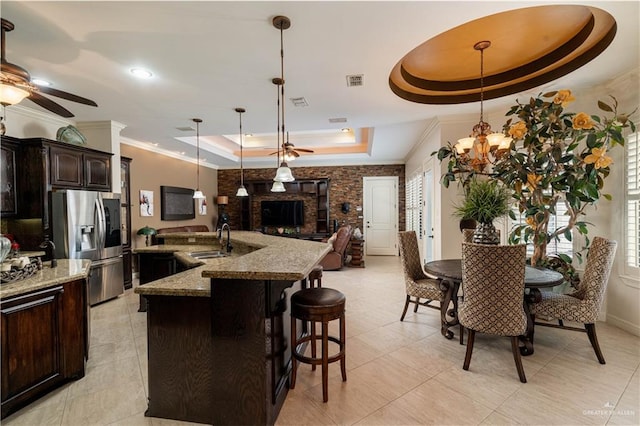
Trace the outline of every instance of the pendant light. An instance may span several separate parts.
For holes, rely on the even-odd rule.
[[[280,163],[280,100],[280,86],[282,83],[282,78],[273,78],[272,81],[277,87],[277,140],[276,163],[276,171]],[[271,192],[286,192],[283,182],[274,180],[271,190]]]
[[[196,188],[194,192],[193,197],[195,199],[204,199],[205,197],[201,190],[200,192],[199,185],[199,125],[202,121],[202,119],[198,118],[193,118],[192,121],[196,123],[196,129],[197,151],[197,181]]]
[[[283,31],[291,27],[291,23],[288,17],[282,16],[275,16],[272,22],[275,28],[280,29],[280,35],[281,71],[281,83],[280,87],[281,93],[282,129],[281,127],[282,135],[282,143],[285,144],[285,104],[284,87],[285,83],[284,74],[284,59],[283,36]],[[283,154],[283,158],[273,180],[277,182],[291,182],[295,180],[289,167],[285,160]]]
[[[248,197],[248,192],[244,186],[243,175],[243,144],[242,121],[242,114],[246,109],[238,107],[234,110],[239,113],[239,119],[240,153],[241,177],[241,184],[237,191],[236,196],[241,197]]]

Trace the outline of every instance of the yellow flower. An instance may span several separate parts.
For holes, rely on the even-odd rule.
[[[556,104],[561,104],[563,108],[564,107],[569,103],[575,100],[575,99],[572,95],[570,90],[559,90],[554,98],[553,103]]]
[[[594,124],[589,115],[583,112],[579,112],[573,119],[573,123],[572,127],[577,130],[583,129],[587,130],[592,129]]]
[[[522,139],[526,133],[527,132],[527,128],[525,123],[521,121],[511,126],[508,132],[510,136],[514,138],[515,139]]]
[[[531,228],[535,228],[536,224],[536,221],[534,216],[530,216],[526,218],[526,222]]]
[[[613,162],[612,158],[606,155],[606,148],[605,147],[601,148],[593,148],[592,153],[586,156],[584,160],[586,164],[594,164],[596,169],[604,168],[609,166]]]
[[[534,174],[528,174],[527,177],[527,186],[532,190],[534,190],[542,180],[542,176],[538,176]]]

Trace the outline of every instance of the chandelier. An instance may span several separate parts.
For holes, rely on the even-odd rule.
[[[480,51],[480,122],[474,126],[469,137],[459,139],[457,143],[454,147],[464,163],[477,172],[483,172],[489,164],[491,164],[509,150],[512,139],[499,132],[492,132],[489,123],[485,122],[483,117],[484,83],[484,50],[491,46],[491,41],[481,41],[474,44],[474,49]]]

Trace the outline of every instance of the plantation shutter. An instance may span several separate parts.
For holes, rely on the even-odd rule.
[[[638,164],[640,160],[639,149],[638,132],[628,138],[627,146],[626,183],[627,190],[626,199],[626,233],[625,237],[626,241],[626,262],[627,266],[635,268],[640,267],[640,172]]]

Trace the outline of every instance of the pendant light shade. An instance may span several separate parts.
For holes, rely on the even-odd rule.
[[[281,47],[280,51],[281,55],[281,65],[280,90],[279,103],[282,115],[282,124],[281,129],[283,146],[285,142],[285,105],[284,86],[285,82],[284,75],[284,58],[283,35],[283,31],[291,26],[291,22],[289,18],[284,16],[277,16],[273,18],[273,23],[274,27],[280,30],[280,35]],[[284,151],[283,153],[282,161],[276,172],[276,174],[273,180],[277,182],[293,182],[295,179],[284,157]]]
[[[241,197],[248,197],[248,192],[244,186],[243,175],[243,144],[242,121],[242,114],[247,110],[239,107],[234,109],[239,115],[239,129],[240,151],[241,178],[241,184],[237,191],[236,196]]]
[[[29,92],[15,86],[6,84],[0,84],[0,104],[5,105],[13,105],[21,102],[25,97],[29,96]]]
[[[274,182],[272,186],[271,191],[272,192],[286,192],[283,182],[275,181]]]
[[[205,199],[203,192],[199,188],[199,125],[203,119],[195,118],[191,120],[196,123],[196,130],[197,152],[197,177],[196,188],[193,195],[193,199]]]

